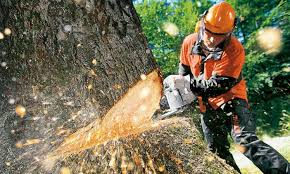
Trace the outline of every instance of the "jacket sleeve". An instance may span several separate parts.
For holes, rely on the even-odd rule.
[[[203,79],[203,75],[201,75],[196,78],[193,77],[191,80],[191,88],[193,91],[201,96],[208,98],[209,97],[214,97],[225,93],[238,83],[241,79],[241,77],[237,78],[222,76],[212,76],[210,79],[206,80]]]
[[[183,40],[183,42],[181,48],[179,59],[179,68],[178,73],[183,76],[191,73],[190,64],[190,54],[191,48],[197,37],[197,35],[196,34],[192,34],[188,36]]]

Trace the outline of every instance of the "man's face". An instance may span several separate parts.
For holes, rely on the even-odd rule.
[[[203,39],[204,43],[207,48],[215,48],[229,36],[229,33],[223,34],[215,34],[206,29],[204,31]]]

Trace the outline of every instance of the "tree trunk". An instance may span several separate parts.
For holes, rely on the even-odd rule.
[[[153,82],[156,93],[151,97],[154,104],[161,96],[161,86],[160,77],[155,77],[148,81],[139,82],[144,74],[148,75],[156,72],[157,67],[144,35],[141,30],[140,22],[130,0],[34,0],[28,1],[0,0],[0,31],[4,37],[0,42],[0,116],[1,120],[0,127],[0,173],[63,173],[67,172],[78,173],[137,172],[141,173],[160,172],[174,173],[183,171],[188,173],[204,171],[232,171],[221,162],[213,164],[212,156],[206,161],[208,154],[200,141],[197,137],[198,131],[190,125],[188,120],[174,120],[162,122],[161,126],[153,125],[158,123],[150,123],[150,128],[143,129],[133,135],[128,134],[117,135],[112,138],[121,140],[103,141],[104,145],[97,144],[80,148],[78,153],[74,151],[58,158],[54,161],[47,158],[63,151],[64,147],[73,147],[68,141],[73,137],[76,144],[79,135],[88,134],[87,130],[93,133],[96,125],[104,125],[105,118],[111,118],[117,114],[124,101],[126,94],[138,84]],[[105,130],[113,128],[114,122],[110,123]],[[151,109],[150,113],[157,108],[146,103]],[[185,146],[179,145],[187,138]],[[144,101],[137,98],[136,101]],[[208,168],[209,163],[213,166]]]

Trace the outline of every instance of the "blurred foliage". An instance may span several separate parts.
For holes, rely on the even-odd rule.
[[[211,5],[208,1],[200,1],[199,3],[191,1],[173,1],[175,2],[152,0],[145,0],[143,1],[138,1],[138,3],[135,3],[135,7],[141,19],[142,23],[142,27],[147,37],[149,44],[149,46],[152,50],[153,54],[161,68],[163,75],[166,76],[172,74],[176,74],[178,65],[179,58],[180,47],[185,36],[193,32],[195,27],[195,25],[199,18],[199,15]],[[175,24],[178,28],[179,32],[176,36],[172,36],[166,32],[164,30],[162,26],[168,22]]]
[[[272,135],[290,134],[290,99],[289,95],[290,63],[290,53],[288,49],[290,48],[289,3],[285,0],[276,0],[272,1],[262,0],[227,0],[232,5],[236,11],[238,22],[235,32],[236,37],[243,43],[246,51],[246,64],[242,73],[247,81],[249,99],[253,113],[257,119],[258,133],[266,133]],[[177,73],[180,49],[183,39],[189,34],[194,32],[195,25],[198,20],[200,15],[212,5],[213,1],[207,0],[194,1],[188,0],[139,0],[134,2],[137,11],[141,19],[143,30],[149,42],[149,46],[152,50],[153,54],[161,68],[161,70],[164,76]],[[277,54],[269,54],[260,48],[256,38],[259,31],[266,27],[274,27],[279,28],[282,32],[282,50]],[[178,27],[179,31],[178,35],[173,36],[165,32],[162,27],[165,22],[170,22],[174,24]]]
[[[237,11],[238,16],[243,19],[238,26],[237,35],[240,36],[245,36],[243,41],[246,51],[246,64],[244,67],[244,76],[247,81],[249,100],[250,100],[253,112],[257,120],[258,130],[265,132],[271,135],[280,134],[290,134],[290,99],[289,94],[290,90],[289,86],[290,82],[290,55],[288,50],[286,49],[290,47],[289,5],[285,0],[279,1],[267,1],[263,0],[253,1],[236,0],[231,2]],[[257,33],[267,27],[272,27],[280,29],[282,32],[282,48],[280,52],[276,54],[269,54],[260,48],[257,39]]]

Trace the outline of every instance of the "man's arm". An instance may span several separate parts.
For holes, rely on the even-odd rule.
[[[196,78],[193,77],[191,80],[191,85],[192,90],[201,95],[207,98],[210,97],[214,97],[225,93],[238,83],[242,78],[240,75],[239,78],[230,77],[222,76],[217,76],[215,75],[210,78],[211,79],[205,80],[203,79],[203,75],[201,75]]]
[[[179,72],[179,75],[185,76],[189,74],[191,74],[190,63],[190,54],[191,48],[197,38],[197,34],[195,33],[186,37],[183,41],[180,52],[179,61],[180,59],[178,74]]]

